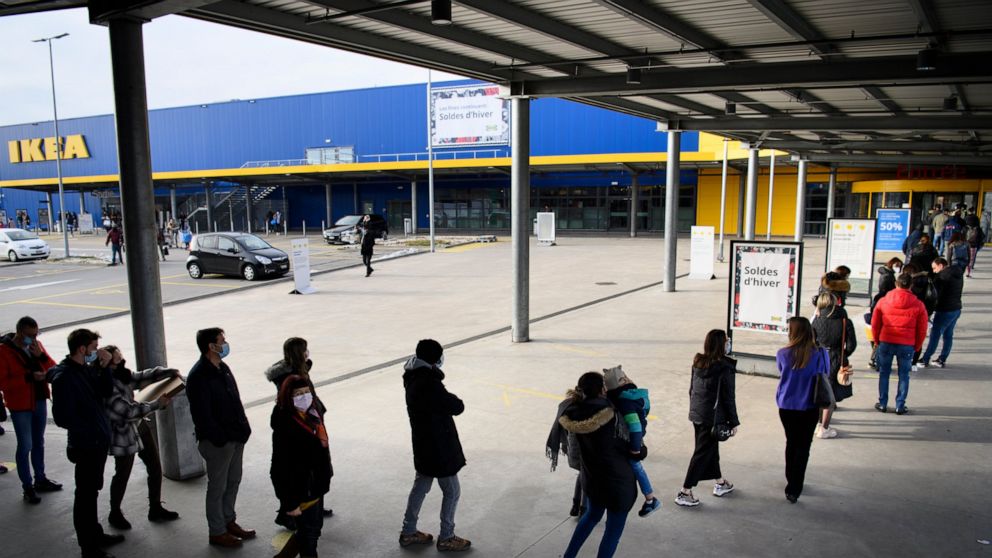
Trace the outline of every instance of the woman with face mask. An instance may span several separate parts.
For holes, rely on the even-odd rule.
[[[323,525],[323,497],[328,492],[333,470],[329,451],[328,434],[321,414],[316,407],[310,380],[294,373],[284,380],[271,416],[273,450],[270,475],[280,506],[279,511],[295,519],[297,529],[276,558],[303,557],[316,557],[318,543]]]

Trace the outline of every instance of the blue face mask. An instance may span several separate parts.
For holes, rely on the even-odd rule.
[[[28,336],[24,336],[22,340],[22,344],[23,343],[25,347],[29,346],[34,342],[33,338]]]
[[[218,354],[219,358],[223,359],[230,355],[230,347],[228,343],[224,343],[221,347],[221,351],[218,352]]]
[[[98,354],[96,350],[95,350],[85,355],[84,359],[86,363],[92,363],[96,361],[98,357]]]

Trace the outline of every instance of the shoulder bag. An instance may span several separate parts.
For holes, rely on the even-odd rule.
[[[841,357],[841,365],[838,371],[838,376],[837,380],[840,385],[845,386],[849,386],[852,384],[853,368],[850,364],[843,364],[846,359],[846,320],[842,320],[842,334]]]
[[[733,426],[730,422],[724,415],[723,411],[720,405],[720,396],[722,385],[722,377],[718,380],[717,395],[714,407],[714,423],[711,429],[711,433],[719,442],[723,442],[729,439],[733,434]]]
[[[816,376],[813,393],[813,403],[816,408],[832,408],[836,403],[834,394],[830,383],[829,374],[829,370],[818,370]],[[825,349],[819,349],[818,354],[821,366],[823,363],[822,351]]]

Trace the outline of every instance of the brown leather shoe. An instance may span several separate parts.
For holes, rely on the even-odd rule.
[[[225,533],[218,535],[213,535],[209,536],[209,545],[219,546],[227,548],[238,548],[242,546],[242,542],[241,539],[229,533]]]
[[[248,530],[244,529],[235,522],[237,521],[231,521],[227,526],[227,533],[241,539],[252,539],[256,537],[256,532],[253,530]]]

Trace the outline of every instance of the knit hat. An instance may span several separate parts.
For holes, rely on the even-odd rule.
[[[622,369],[622,365],[618,365],[612,368],[604,369],[603,370],[605,382],[605,386],[608,391],[615,389],[619,387],[622,379],[627,377]]]

